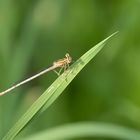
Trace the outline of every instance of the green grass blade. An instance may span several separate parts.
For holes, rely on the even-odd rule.
[[[119,32],[116,32],[114,33],[99,43],[93,47],[82,56],[70,67],[70,71],[68,72],[67,76],[64,75],[63,82],[61,80],[61,83],[58,79],[58,84],[57,84],[59,88],[57,88],[55,92],[57,93],[53,93],[53,97],[48,100],[41,110],[41,112],[42,112],[48,108],[56,99],[69,84],[74,78],[84,67],[99,51],[103,48],[107,40],[111,38],[113,36]],[[67,79],[65,80],[64,80],[65,78]]]
[[[66,124],[68,125],[61,126],[47,130],[43,132],[41,132],[37,134],[35,134],[24,139],[21,140],[47,140],[45,139],[52,140],[63,140],[76,138],[89,137],[109,138],[118,139],[136,140],[139,140],[140,138],[140,134],[138,131],[124,127],[112,124],[98,123],[88,122],[83,122],[85,123]]]
[[[66,71],[53,82],[53,83],[33,104],[17,122],[9,131],[4,137],[3,140],[12,140],[29,122],[42,108],[45,109],[49,106],[50,106],[51,103],[55,101],[55,100],[69,84],[74,78],[82,69],[97,53],[101,50],[107,41],[109,39],[114,35],[117,33],[118,32],[116,32],[96,45],[96,46],[92,48],[88,51],[81,57]]]

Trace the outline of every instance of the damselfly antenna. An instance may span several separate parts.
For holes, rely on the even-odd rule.
[[[19,83],[14,85],[6,90],[0,93],[0,97],[1,96],[9,92],[22,85],[40,76],[52,70],[54,70],[59,76],[63,68],[65,72],[65,70],[69,67],[69,65],[72,61],[72,57],[67,53],[63,59],[60,59],[56,61],[54,61],[52,66],[44,70],[39,73],[38,73],[35,75],[29,78],[24,80]],[[61,68],[59,72],[56,72],[55,69],[60,67]]]

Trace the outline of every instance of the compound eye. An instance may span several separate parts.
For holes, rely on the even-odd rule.
[[[67,58],[71,56],[67,53],[66,54],[65,56],[67,57]]]

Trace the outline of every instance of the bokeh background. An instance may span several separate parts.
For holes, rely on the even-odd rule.
[[[74,122],[85,121],[104,122],[118,124],[135,129],[140,130],[140,13],[140,0],[134,0],[70,0],[0,0],[0,89],[1,91],[7,88],[11,85],[36,73],[44,69],[48,66],[55,60],[63,57],[67,52],[70,53],[74,61],[76,60],[90,48],[114,32],[119,30],[119,32],[94,59],[93,61],[88,64],[72,82],[52,106],[39,117],[32,122],[22,133],[22,135],[28,135],[50,128],[64,124]],[[57,75],[51,72],[23,86],[4,96],[0,97],[0,136],[2,137],[9,129],[28,108],[57,77]]]

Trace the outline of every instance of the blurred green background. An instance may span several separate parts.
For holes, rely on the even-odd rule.
[[[140,13],[140,0],[134,0],[71,0],[0,0],[0,89],[1,91],[7,88],[14,83],[22,80],[44,69],[51,64],[53,61],[64,57],[65,53],[69,52],[75,62],[83,53],[84,53],[93,46],[114,32],[119,30],[119,32],[95,58],[94,61],[90,62],[84,69],[72,82],[64,92],[51,107],[29,125],[21,134],[26,135],[31,134],[46,129],[67,123],[74,122],[85,121],[106,122],[118,124],[133,128],[140,129],[140,46]],[[0,137],[2,137],[28,108],[57,77],[53,72],[51,72],[15,90],[10,94],[0,97]]]

